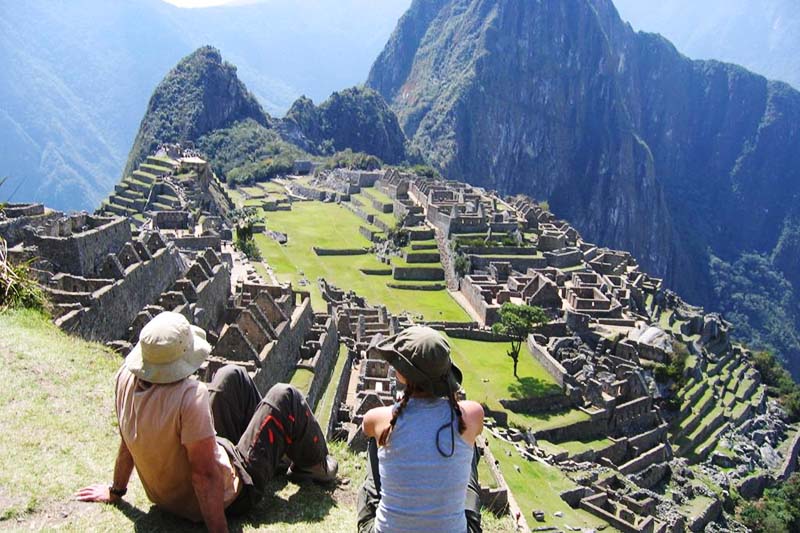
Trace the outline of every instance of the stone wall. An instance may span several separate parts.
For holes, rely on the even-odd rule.
[[[486,342],[510,342],[511,338],[503,335],[499,335],[488,329],[483,329],[459,327],[445,327],[444,331],[451,337]]]
[[[318,256],[345,256],[366,255],[370,251],[366,248],[344,249],[328,249],[313,247],[314,252]]]
[[[547,267],[547,260],[542,257],[529,256],[523,255],[508,257],[487,256],[477,255],[469,255],[472,270],[488,270],[490,263],[495,262],[507,262],[511,264],[512,269],[521,272],[525,272],[529,269],[541,269]]]
[[[179,249],[184,250],[198,251],[210,248],[217,251],[221,251],[221,237],[218,235],[208,235],[204,236],[198,236],[178,237],[170,239]]]
[[[156,226],[160,229],[170,229],[174,230],[179,229],[189,229],[192,224],[192,217],[190,212],[186,211],[156,211],[154,219]]]
[[[108,253],[116,253],[128,242],[132,240],[130,225],[126,218],[115,218],[98,227],[79,233],[75,233],[66,237],[39,235],[31,232],[26,242],[37,246],[39,256],[53,263],[56,271],[86,276],[95,273]]]
[[[419,281],[441,281],[445,280],[444,271],[441,267],[399,267],[395,266],[393,269],[393,278],[396,280]]]
[[[547,350],[536,343],[532,335],[528,337],[527,345],[531,354],[545,369],[562,388],[562,390],[565,386],[565,377],[567,373],[566,369],[547,352]]]
[[[330,316],[326,323],[326,330],[319,338],[320,345],[318,358],[314,367],[314,375],[307,396],[307,400],[312,409],[315,409],[319,400],[325,391],[325,387],[329,384],[331,374],[338,360],[339,354],[339,343],[338,332],[336,326],[336,321]]]
[[[499,255],[504,256],[509,255],[530,256],[534,256],[538,253],[536,247],[522,247],[500,246],[493,247],[491,246],[463,246],[459,247],[459,252],[469,255]]]
[[[345,403],[354,362],[358,352],[352,350],[348,350],[347,356],[341,375],[337,384],[333,401],[331,407],[331,411],[327,428],[325,428],[326,439],[331,440],[338,421],[338,411],[341,405]],[[329,386],[333,386],[332,382]]]
[[[212,267],[213,274],[205,283],[196,288],[197,294],[194,317],[195,324],[205,329],[210,329],[220,322],[225,312],[225,305],[231,292],[231,282],[230,271],[226,264],[222,263]]]
[[[436,264],[440,263],[440,254],[437,252],[423,252],[417,251],[415,252],[407,252],[405,255],[405,259],[407,263],[414,264]]]
[[[24,216],[0,220],[0,236],[5,240],[10,248],[23,241],[28,233],[23,229],[29,225],[41,225],[53,222],[64,215],[58,212],[51,212],[40,215]]]
[[[142,308],[156,301],[163,292],[174,283],[182,273],[183,262],[177,249],[171,246],[157,250],[149,260],[145,260],[126,269],[123,278],[93,293],[90,307],[72,311],[56,320],[56,324],[63,329],[86,339],[105,342],[126,337],[128,328]]]
[[[369,228],[364,226],[359,226],[359,233],[365,238],[372,242],[375,242],[381,240],[382,233],[374,231]]]
[[[503,399],[499,400],[503,407],[513,412],[532,415],[557,411],[575,407],[570,398],[559,391],[558,393],[545,395],[533,398],[513,399]]]
[[[544,256],[548,266],[559,268],[565,268],[573,266],[579,263],[583,260],[583,255],[581,251],[577,249],[569,249],[565,250],[560,250],[553,252],[545,252]]]
[[[557,444],[563,442],[579,440],[584,440],[605,437],[608,435],[608,427],[607,420],[603,418],[596,418],[598,419],[584,421],[565,426],[535,432],[535,437],[550,442]]]
[[[778,478],[785,481],[793,473],[798,469],[798,453],[800,453],[800,432],[797,432],[794,437],[793,441],[787,449],[785,458],[780,470],[777,475]]]
[[[257,373],[254,381],[263,395],[274,385],[281,382],[288,382],[299,359],[301,348],[313,325],[313,312],[310,298],[305,298],[294,310],[290,321],[280,324],[276,330],[279,339],[273,343],[266,356],[261,363],[261,371]]]

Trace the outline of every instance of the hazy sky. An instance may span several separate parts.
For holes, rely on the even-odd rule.
[[[234,3],[240,4],[245,3],[253,3],[259,0],[185,0],[163,0],[179,7],[194,8],[198,8],[216,6]]]

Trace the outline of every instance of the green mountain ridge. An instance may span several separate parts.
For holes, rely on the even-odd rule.
[[[406,160],[405,137],[399,125],[397,118],[380,95],[371,89],[360,87],[356,87],[333,93],[329,98],[317,107],[306,96],[295,101],[283,121],[299,129],[312,145],[311,152],[327,154],[347,149],[372,154],[392,165]]]
[[[324,156],[348,149],[377,156],[385,162],[394,164],[406,161],[405,137],[394,114],[380,95],[371,89],[357,87],[335,92],[318,107],[305,96],[297,100],[284,119],[276,119],[266,113],[238,77],[236,67],[223,61],[219,50],[205,45],[181,60],[163,79],[154,90],[130,153],[124,175],[128,175],[163,143],[194,144],[206,156],[221,179],[230,178],[234,181],[251,181],[257,177],[262,181],[272,175],[272,158],[281,157],[281,168],[290,168],[294,158],[303,158],[315,155]]]
[[[10,176],[2,201],[16,191],[11,201],[38,201],[63,210],[93,209],[111,190],[124,168],[144,110],[153,89],[167,70],[197,47],[210,43],[222,50],[260,103],[270,113],[282,115],[302,92],[320,101],[334,91],[360,82],[409,0],[346,0],[334,3],[323,0],[304,0],[197,9],[181,9],[160,0],[109,2],[98,0],[51,1],[33,0],[22,2],[3,2],[0,8],[0,100],[0,156],[4,162],[0,175]]]
[[[224,63],[218,50],[206,45],[180,61],[176,67],[169,72],[156,88],[151,98],[129,156],[124,175],[130,174],[148,155],[152,154],[160,143],[193,141],[212,131],[228,127],[239,121],[251,119],[265,127],[270,127],[272,121],[237,76],[235,67],[228,63]]]

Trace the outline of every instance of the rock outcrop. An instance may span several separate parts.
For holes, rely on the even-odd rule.
[[[128,159],[124,175],[128,175],[162,143],[196,141],[203,135],[215,130],[225,128],[245,119],[251,119],[268,128],[272,120],[236,75],[236,67],[222,60],[219,50],[205,45],[180,61],[157,86],[151,98]]]
[[[374,90],[361,87],[357,87],[334,93],[324,102],[317,107],[309,98],[302,97],[293,104],[282,123],[287,133],[296,130],[308,141],[298,143],[310,151],[320,153],[350,149],[375,155],[387,163],[396,164],[406,160],[405,144],[406,140],[397,118],[380,95]]]
[[[523,192],[548,199],[553,209],[572,220],[578,229],[601,243],[630,249],[652,273],[665,276],[667,283],[697,303],[712,304],[713,296],[708,270],[708,250],[730,261],[746,250],[773,251],[800,186],[800,162],[795,148],[800,140],[800,94],[783,83],[769,81],[736,66],[712,61],[690,61],[660,36],[635,32],[620,19],[610,0],[545,1],[499,0],[415,0],[370,72],[367,84],[379,91],[395,110],[408,137],[446,176],[508,192]]]

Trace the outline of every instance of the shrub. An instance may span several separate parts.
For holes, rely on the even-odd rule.
[[[32,276],[28,264],[24,263],[15,265],[9,262],[7,258],[7,247],[5,241],[0,237],[0,311],[10,308],[20,307],[41,310],[46,310],[47,302],[44,292]]]
[[[383,164],[381,160],[376,156],[360,152],[354,152],[349,149],[335,153],[325,165],[327,169],[347,168],[345,169],[372,171],[382,168]]]
[[[466,255],[460,254],[455,257],[454,268],[455,272],[459,277],[463,277],[468,274],[471,268],[471,264],[469,259]]]
[[[746,503],[739,512],[739,517],[743,524],[753,531],[776,533],[796,531],[800,530],[800,474],[794,473],[781,485],[766,491],[763,498],[756,502]]]
[[[767,385],[769,392],[778,398],[792,422],[800,420],[800,387],[792,378],[789,372],[782,366],[780,362],[771,352],[766,351],[756,352],[753,358],[753,363],[755,367],[759,372],[765,385]]]

